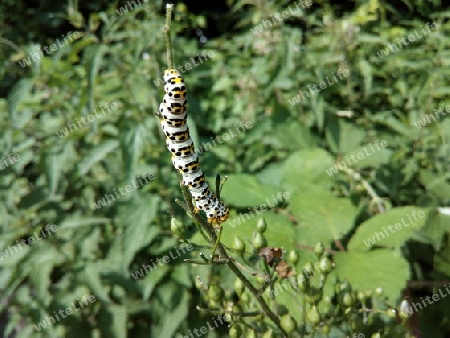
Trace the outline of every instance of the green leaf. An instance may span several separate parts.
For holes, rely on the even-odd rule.
[[[370,143],[369,144],[359,148],[353,150],[345,155],[340,162],[346,163],[350,167],[358,168],[371,167],[377,167],[382,165],[388,163],[393,153],[392,149],[384,148],[381,146]]]
[[[447,177],[443,175],[438,176],[434,173],[427,170],[420,170],[420,180],[421,182],[431,194],[439,198],[447,199],[450,198],[450,185],[447,181]]]
[[[299,232],[302,234],[298,241],[303,244],[314,245],[320,241],[326,245],[333,243],[336,240],[341,238],[353,228],[356,216],[356,209],[349,199],[336,197],[329,191],[311,185],[304,187],[301,191],[297,191],[292,197],[290,208],[299,223]]]
[[[166,294],[172,294],[171,301],[168,305],[169,305],[168,313],[170,313],[170,316],[164,316],[158,332],[158,337],[173,337],[175,333],[181,324],[186,321],[188,314],[189,304],[188,300],[189,300],[188,294],[183,288],[166,287]],[[161,292],[164,292],[164,288],[162,288]]]
[[[277,137],[277,141],[281,142],[282,146],[288,149],[296,150],[305,149],[311,149],[315,147],[316,142],[314,137],[308,128],[302,125],[296,124],[291,122],[287,123],[284,123],[277,126],[274,133]]]
[[[145,130],[142,125],[130,119],[125,119],[121,126],[120,141],[122,152],[123,163],[125,164],[126,173],[126,177],[131,180],[135,174],[136,170],[136,166],[139,158],[142,154],[144,148],[145,134]]]
[[[405,288],[406,283],[410,276],[409,264],[401,255],[400,251],[383,249],[367,252],[337,252],[333,258],[336,264],[335,273],[342,280],[346,278],[351,284],[353,289],[364,290],[375,289],[379,287],[383,288],[383,293],[391,306],[395,306],[398,300],[401,296],[401,290]]]
[[[375,246],[388,247],[398,247],[404,244],[411,236],[414,232],[420,229],[426,224],[428,210],[416,207],[409,206],[407,207],[401,207],[392,209],[382,214],[379,214],[371,218],[360,225],[351,239],[348,245],[350,251],[359,250],[368,251]]]
[[[80,227],[87,227],[85,226],[91,227],[92,225],[103,224],[110,222],[110,218],[92,217],[82,217],[78,215],[74,216],[73,216],[66,218],[59,226],[59,230],[63,230]]]
[[[322,149],[315,149],[313,150],[306,150],[295,152],[286,160],[284,164],[282,184],[286,190],[292,193],[297,190],[303,190],[304,185],[310,187],[316,184],[320,187],[326,187],[331,185],[332,181],[329,174],[327,174],[327,170],[334,165],[334,163],[330,155]]]
[[[277,194],[280,193],[280,189],[270,185],[266,185],[260,182],[254,177],[248,174],[238,174],[229,177],[222,191],[222,197],[231,205],[242,208],[246,207],[259,206],[263,204],[268,205],[273,205],[278,199]]]
[[[295,228],[287,217],[268,211],[262,212],[258,214],[254,212],[251,213],[249,212],[238,214],[231,214],[229,220],[223,224],[224,228],[221,239],[224,244],[229,247],[232,247],[234,238],[236,235],[248,245],[251,243],[252,237],[259,219],[264,218],[267,225],[267,229],[264,233],[265,238],[270,239],[271,246],[282,247],[290,246],[293,247],[296,243],[298,237],[299,239],[302,235],[301,229]]]
[[[107,155],[109,153],[116,149],[119,145],[119,142],[116,140],[107,140],[102,143],[98,146],[91,150],[81,161],[78,165],[77,169],[78,171],[78,175],[81,176],[85,175],[91,168],[94,164],[104,159]]]
[[[111,304],[107,307],[102,307],[102,308],[99,314],[99,324],[102,336],[106,337],[117,338],[127,338],[127,310],[126,306]]]
[[[122,241],[122,261],[124,266],[128,266],[136,253],[143,247],[150,244],[152,241],[160,231],[159,229],[151,226],[153,221],[156,216],[157,209],[160,199],[158,196],[150,196],[144,199],[139,199],[131,205],[121,208],[122,212],[120,214],[121,220],[125,226],[124,233],[120,238]]]
[[[103,302],[108,304],[112,301],[110,301],[106,287],[103,285],[100,273],[101,271],[99,262],[90,262],[84,266],[84,270],[81,273],[81,279],[89,288],[96,297]]]
[[[17,118],[16,113],[19,105],[21,101],[25,99],[29,93],[31,89],[33,84],[33,80],[29,78],[22,78],[13,86],[8,96],[8,110],[9,118],[13,126],[16,126],[20,125],[20,118]]]
[[[54,149],[47,152],[44,156],[44,160],[45,174],[48,186],[49,191],[49,195],[52,196],[56,193],[58,181],[61,175],[61,167],[64,163],[61,162],[59,150]]]

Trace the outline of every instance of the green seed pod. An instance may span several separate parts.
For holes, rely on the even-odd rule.
[[[352,306],[354,303],[354,296],[352,292],[343,292],[341,293],[340,293],[338,298],[339,302],[339,303],[344,309],[352,307]]]
[[[266,280],[266,278],[259,275],[257,275],[256,280],[257,284],[261,286],[265,284]]]
[[[207,286],[205,284],[200,278],[201,277],[197,276],[195,278],[195,285],[197,289],[205,291],[207,290]]]
[[[303,268],[303,272],[304,272],[306,276],[310,276],[314,275],[314,269],[312,264],[310,263],[312,262],[307,262]]]
[[[331,272],[332,268],[332,263],[328,258],[324,257],[320,259],[319,263],[319,267],[321,271],[324,275],[326,275]]]
[[[386,312],[387,316],[391,318],[396,318],[397,316],[397,312],[396,310],[391,308],[392,309],[388,309]]]
[[[232,325],[229,330],[229,337],[232,338],[239,338],[241,336],[242,332],[242,330],[240,326],[238,325]]]
[[[321,289],[314,287],[310,287],[306,293],[305,294],[305,300],[310,304],[317,304],[321,300],[323,295],[323,291]]]
[[[245,337],[248,338],[257,338],[257,336],[256,332],[252,329],[247,329]]]
[[[335,287],[335,291],[338,295],[339,294],[343,292],[351,292],[352,290],[351,285],[347,280],[343,280],[345,281],[338,282]]]
[[[245,243],[240,239],[236,236],[234,238],[233,244],[233,248],[241,254],[245,252]]]
[[[318,310],[314,304],[307,312],[306,317],[309,322],[315,327],[316,326],[320,323],[321,319],[321,316]]]
[[[378,296],[382,296],[384,292],[383,288],[380,287],[375,289],[375,294]]]
[[[293,250],[289,252],[288,261],[293,264],[296,265],[299,259],[299,256],[297,252]]]
[[[362,303],[364,302],[366,298],[366,294],[364,292],[360,291],[358,291],[357,294],[357,299]]]
[[[176,237],[180,238],[184,238],[185,230],[185,226],[183,222],[177,218],[176,217],[172,217],[171,219],[171,223],[170,227],[171,231]]]
[[[330,333],[331,329],[329,325],[323,325],[321,328],[322,333],[329,335],[328,334]]]
[[[208,289],[208,297],[209,299],[214,301],[218,301],[222,300],[224,296],[224,292],[220,285],[214,284],[212,284]]]
[[[211,309],[218,309],[222,308],[222,307],[221,303],[211,299],[207,299],[208,308]]]
[[[258,232],[256,232],[253,237],[252,240],[252,245],[255,250],[259,250],[264,247],[267,246],[267,241],[264,236],[264,235]]]
[[[274,332],[270,329],[269,330],[265,332],[262,336],[262,338],[275,338],[275,336]]]
[[[286,314],[282,316],[280,322],[281,326],[288,334],[293,332],[296,330],[297,326],[297,324],[295,320],[291,315],[287,314]]]
[[[241,304],[245,305],[249,303],[251,299],[251,298],[247,292],[243,292],[240,296],[240,300]]]
[[[242,294],[243,293],[245,289],[245,285],[243,283],[241,279],[237,278],[234,284],[234,290],[238,296]]]
[[[307,279],[303,273],[302,274],[298,276],[297,280],[297,284],[299,289],[304,292],[308,290],[310,286],[310,282],[308,277]]]
[[[265,231],[267,226],[266,225],[265,219],[264,218],[260,218],[257,222],[257,224],[256,228],[257,232],[261,233],[262,235]]]
[[[372,334],[371,338],[381,338],[381,334],[379,333],[376,333]]]
[[[320,242],[316,244],[315,248],[315,252],[316,256],[320,259],[322,256],[325,250],[324,246],[322,242]]]

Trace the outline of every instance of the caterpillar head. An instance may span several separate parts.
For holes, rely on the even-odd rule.
[[[229,208],[220,203],[221,204],[218,211],[215,210],[211,212],[208,213],[208,223],[212,224],[216,224],[219,225],[227,220],[229,216]]]

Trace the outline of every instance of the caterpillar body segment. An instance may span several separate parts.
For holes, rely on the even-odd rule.
[[[162,129],[166,137],[166,144],[168,149],[172,155],[172,163],[175,168],[182,176],[182,182],[189,190],[195,202],[196,209],[202,210],[206,213],[209,223],[214,224],[219,224],[225,222],[228,218],[229,214],[229,210],[216,196],[210,189],[203,173],[201,169],[198,157],[194,149],[194,145],[189,133],[189,129],[187,123],[187,93],[183,78],[176,69],[168,69],[164,71],[164,97],[157,114],[159,117]]]

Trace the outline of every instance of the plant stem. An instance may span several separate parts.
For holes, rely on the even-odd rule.
[[[217,249],[222,259],[229,261],[226,264],[231,271],[239,278],[256,299],[260,305],[265,315],[270,318],[282,333],[283,337],[288,337],[288,335],[284,329],[281,326],[279,319],[270,309],[266,303],[262,295],[251,283],[242,273],[233,261],[233,260],[227,253],[225,248],[222,243],[218,242]],[[202,228],[207,232],[211,240],[211,242],[215,243],[218,237],[216,233],[214,228],[198,215],[193,213],[193,220]]]
[[[170,28],[171,22],[171,13],[173,8],[173,4],[167,4],[166,7],[166,23],[164,29],[165,34],[166,38],[166,43],[167,61],[167,65],[168,69],[172,69],[173,67],[172,51],[171,44]]]

